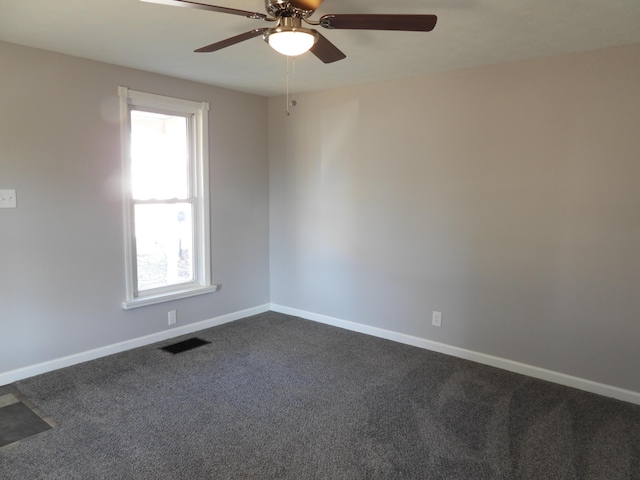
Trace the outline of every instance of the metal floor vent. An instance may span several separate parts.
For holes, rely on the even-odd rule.
[[[177,343],[160,348],[162,350],[169,352],[173,354],[177,354],[186,351],[211,343],[211,342],[198,338],[194,337]]]

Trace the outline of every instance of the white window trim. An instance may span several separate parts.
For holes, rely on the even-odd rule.
[[[123,175],[124,219],[124,237],[126,298],[121,304],[125,310],[213,292],[219,287],[211,283],[210,230],[208,157],[208,119],[209,103],[192,101],[131,90],[121,85],[118,89],[120,101]],[[196,142],[194,146],[195,168],[194,188],[196,192],[195,227],[194,235],[200,240],[197,246],[195,268],[196,284],[179,285],[136,295],[136,280],[134,271],[133,244],[135,240],[132,222],[131,175],[130,160],[130,117],[129,110],[132,106],[169,110],[178,113],[192,114]]]

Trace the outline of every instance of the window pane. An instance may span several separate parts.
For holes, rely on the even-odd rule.
[[[135,205],[135,225],[138,289],[140,291],[177,284],[190,282],[194,280],[193,264],[192,225],[192,208],[190,203],[177,203],[179,204],[145,205]]]
[[[133,198],[138,200],[151,199],[168,199],[177,198],[184,199],[188,198],[188,141],[187,118],[180,116],[176,116],[153,113],[144,111],[131,110],[131,159],[132,193]]]

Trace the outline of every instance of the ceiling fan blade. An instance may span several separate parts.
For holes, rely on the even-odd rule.
[[[195,50],[195,52],[200,53],[204,53],[213,52],[236,44],[263,34],[268,28],[261,28],[259,29],[255,29],[245,33],[223,40]]]
[[[264,14],[241,10],[225,7],[217,6],[195,2],[190,0],[140,0],[144,2],[165,5],[207,10],[220,13],[233,14],[255,19],[265,19],[268,17]]]
[[[427,32],[433,30],[437,21],[437,15],[414,15],[358,14],[329,14],[320,18],[320,25],[325,28],[332,29],[353,29],[376,30],[417,31]]]
[[[318,40],[310,50],[311,54],[312,53],[324,63],[331,63],[346,58],[346,55],[341,51],[332,43],[322,35],[318,31]]]
[[[315,11],[323,2],[323,0],[290,0],[289,2],[291,6],[304,10],[311,10]]]

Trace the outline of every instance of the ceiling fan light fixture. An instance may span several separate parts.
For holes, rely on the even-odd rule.
[[[282,54],[288,56],[298,56],[306,52],[311,49],[317,40],[317,33],[313,30],[302,28],[278,28],[273,31],[265,33],[265,39],[273,49]]]

